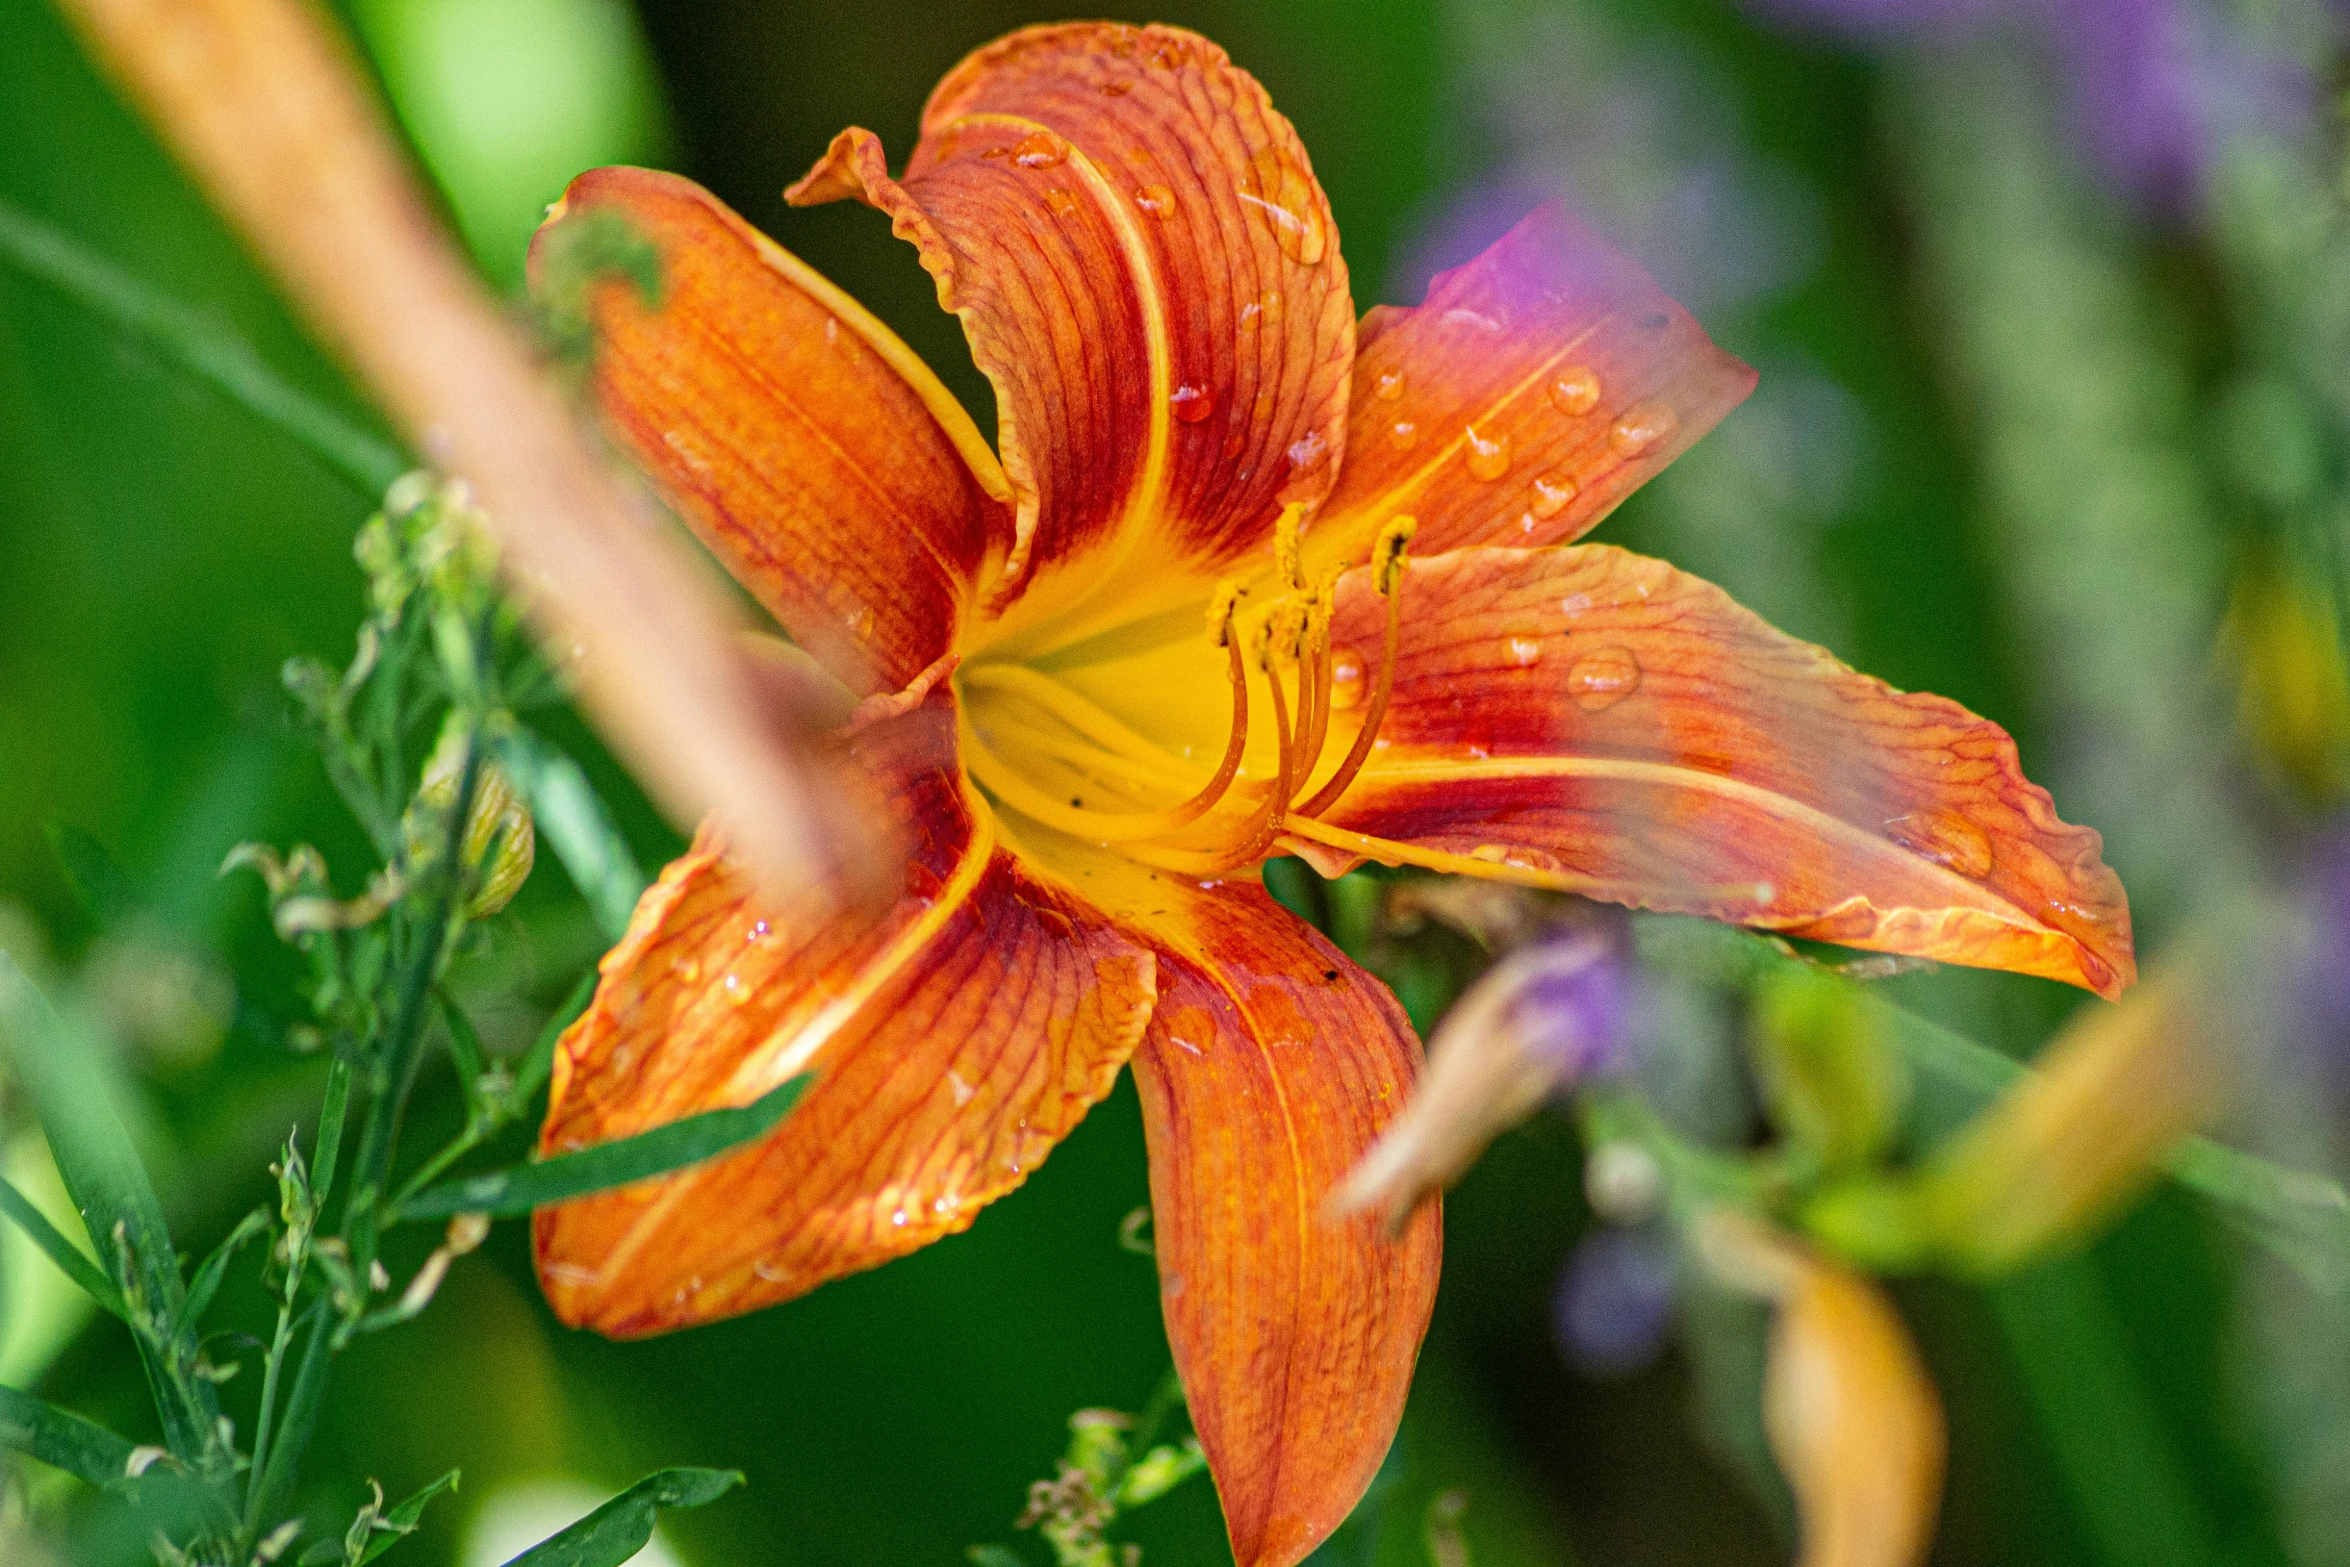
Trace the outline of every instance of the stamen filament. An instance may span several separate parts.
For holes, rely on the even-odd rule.
[[[990,663],[963,667],[958,682],[966,689],[997,689],[1026,697],[1090,740],[1142,763],[1164,766],[1173,753],[1150,741],[1055,678],[1017,663]],[[1181,758],[1182,765],[1195,765]]]
[[[1349,750],[1336,772],[1313,796],[1296,809],[1299,816],[1313,818],[1336,802],[1360,771],[1371,752],[1386,715],[1400,651],[1400,596],[1403,552],[1416,528],[1416,520],[1405,516],[1392,522],[1380,537],[1371,566],[1374,586],[1388,601],[1382,654],[1377,680],[1362,723]]]

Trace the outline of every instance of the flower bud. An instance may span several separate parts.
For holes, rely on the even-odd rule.
[[[1982,1274],[2012,1270],[2097,1226],[2153,1178],[2157,1159],[2213,1113],[2225,1087],[2215,1042],[2221,1036],[2207,1010],[2213,991],[2207,977],[2175,968],[2156,974],[2118,1005],[2091,1008],[2057,1037],[2033,1074],[1938,1151],[1918,1188],[1923,1218],[1939,1253]]]
[[[529,808],[504,771],[485,758],[476,767],[473,799],[460,850],[462,867],[479,870],[480,881],[465,909],[468,918],[479,919],[502,910],[529,876],[535,859],[535,830]],[[431,863],[445,847],[446,814],[454,809],[463,778],[467,748],[466,731],[453,724],[444,731],[403,820],[406,860],[411,869]]]
[[[1555,1090],[1614,1060],[1627,1033],[1628,983],[1615,924],[1569,932],[1514,952],[1482,976],[1447,1013],[1429,1041],[1429,1067],[1411,1101],[1333,1194],[1334,1217],[1380,1207],[1398,1227],[1424,1197],[1455,1180],[1499,1133],[1524,1118]]]
[[[1741,1215],[1714,1213],[1701,1220],[1695,1233],[1700,1253],[1726,1283],[1773,1301],[1775,1313],[1764,1374],[1764,1423],[1773,1453],[1796,1499],[1801,1543],[1799,1567],[1915,1567],[1928,1553],[1943,1482],[1947,1439],[1941,1403],[1907,1330],[1880,1289]]]

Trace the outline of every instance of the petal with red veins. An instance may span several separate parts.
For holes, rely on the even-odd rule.
[[[1177,28],[1076,24],[1020,31],[968,57],[935,90],[904,179],[892,180],[876,137],[852,128],[788,195],[796,204],[855,197],[886,211],[935,277],[942,305],[962,317],[978,365],[997,388],[1002,461],[1019,495],[1018,537],[1002,590],[1017,625],[1042,617],[1115,576],[1122,584],[1158,587],[1174,563],[1213,575],[1262,542],[1285,502],[1317,503],[1339,469],[1354,332],[1351,298],[1328,206],[1296,135],[1256,82],[1212,43]],[[1131,593],[1100,594],[1131,614]]]
[[[1029,852],[1157,951],[1159,1001],[1134,1064],[1150,1151],[1153,1224],[1165,1319],[1195,1426],[1208,1456],[1240,1567],[1289,1567],[1310,1553],[1353,1509],[1393,1441],[1432,1304],[1442,1255],[1439,1204],[1429,1201],[1390,1239],[1378,1215],[1333,1218],[1329,1195],[1402,1109],[1422,1064],[1419,1041],[1388,990],[1247,880],[1200,886],[1039,833]]]
[[[1475,260],[1432,280],[1425,302],[1413,308],[1376,307],[1362,321],[1353,375],[1347,463],[1308,539],[1308,562],[1361,560],[1381,524],[1400,513],[1419,519],[1415,550],[1425,555],[1473,544],[1533,545],[1571,541],[1731,412],[1754,387],[1755,372],[1725,352],[1643,271],[1555,203],[1540,208]]]
[[[660,293],[650,304],[624,283],[599,284],[592,297],[597,340],[593,387],[610,427],[697,534],[799,641],[860,693],[900,688],[949,649],[986,561],[1009,547],[1008,484],[969,418],[920,360],[877,319],[692,182],[655,171],[606,167],[576,178],[548,226],[614,212],[657,247]]]
[[[2128,903],[2093,830],[2060,822],[2048,794],[2025,779],[2008,734],[1943,697],[1898,692],[1773,629],[1712,586],[1661,563],[1600,545],[1538,550],[1474,548],[1409,562],[1402,584],[1402,637],[1391,702],[1369,765],[1318,822],[1294,822],[1303,852],[1333,870],[1363,853],[1538,884],[1870,949],[2045,975],[2113,996],[2135,977]],[[1386,610],[1359,570],[1342,586],[1333,635],[1365,668],[1376,668]]]
[[[1066,891],[1030,875],[997,841],[989,815],[962,792],[945,736],[952,734],[943,694],[922,711],[863,731],[858,761],[888,785],[915,846],[904,897],[879,917],[795,917],[764,906],[709,830],[648,890],[629,933],[605,959],[596,1000],[561,1042],[540,1147],[549,1155],[625,1136],[704,1110],[743,1104],[802,1070],[817,1074],[791,1113],[763,1139],[683,1172],[539,1211],[533,1224],[541,1283],[560,1318],[620,1338],[654,1333],[770,1305],[968,1227],[982,1206],[1020,1183],[1109,1088],[1140,1036],[1154,999],[1155,955]]]

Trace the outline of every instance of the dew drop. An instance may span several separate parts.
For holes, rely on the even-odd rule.
[[[1380,400],[1392,402],[1400,400],[1406,389],[1406,377],[1403,371],[1385,371],[1377,377],[1375,383],[1375,394]]]
[[[1507,435],[1482,436],[1471,426],[1465,428],[1465,454],[1467,467],[1472,476],[1480,481],[1490,482],[1499,478],[1507,471],[1510,463]]]
[[[1293,261],[1306,266],[1320,263],[1327,247],[1327,234],[1316,203],[1313,183],[1284,149],[1270,145],[1251,159],[1250,169],[1238,193],[1243,202],[1252,208],[1272,231],[1282,253]]]
[[[1185,383],[1176,386],[1170,394],[1170,404],[1174,417],[1182,422],[1195,424],[1207,418],[1215,407],[1214,393],[1204,385]]]
[[[1931,862],[1978,880],[1989,874],[1994,862],[1994,850],[1988,835],[1973,823],[1951,811],[1933,810],[1909,813],[1886,821],[1882,826],[1890,839]]]
[[[909,1217],[905,1209],[899,1208],[891,1213],[891,1224],[896,1227],[902,1227],[906,1225]]]
[[[1333,650],[1330,674],[1331,683],[1330,706],[1335,711],[1346,711],[1358,707],[1364,699],[1365,666],[1361,655],[1350,648],[1341,647]]]
[[[1062,188],[1051,188],[1044,193],[1044,202],[1048,209],[1057,216],[1066,216],[1078,209],[1079,200],[1074,193]]]
[[[1506,647],[1511,660],[1520,667],[1528,667],[1538,662],[1542,655],[1542,643],[1538,639],[1514,636],[1507,639]]]
[[[1608,438],[1611,448],[1622,457],[1633,457],[1671,436],[1678,427],[1678,419],[1670,406],[1659,400],[1649,399],[1635,404],[1624,412],[1610,429]]]
[[[1554,405],[1563,413],[1571,417],[1579,417],[1593,409],[1601,396],[1601,386],[1596,373],[1587,367],[1575,366],[1566,370],[1551,383],[1548,394]]]
[[[1634,693],[1642,680],[1640,666],[1631,651],[1618,647],[1600,649],[1578,661],[1569,671],[1566,684],[1570,696],[1586,711],[1600,711],[1612,706]]]
[[[1288,447],[1287,455],[1293,468],[1299,470],[1309,470],[1320,465],[1328,455],[1329,445],[1319,431],[1309,431]]]
[[[1150,184],[1139,188],[1134,194],[1135,204],[1143,211],[1160,220],[1166,220],[1174,214],[1174,197],[1168,187],[1162,184]]]
[[[1238,457],[1247,446],[1247,438],[1244,429],[1236,423],[1227,436],[1220,449],[1220,457],[1227,460]]]
[[[1417,424],[1408,420],[1400,420],[1393,425],[1390,432],[1393,443],[1399,448],[1408,448],[1416,444],[1419,437],[1419,430]]]
[[[680,956],[673,959],[671,964],[672,970],[683,982],[690,985],[698,982],[701,975],[701,966],[698,960],[687,956]]]
[[[1038,168],[1057,166],[1066,160],[1067,147],[1051,133],[1039,130],[1030,133],[1012,147],[1011,156],[1021,167]]]
[[[1530,509],[1534,518],[1545,520],[1554,517],[1573,501],[1578,492],[1578,486],[1572,478],[1561,471],[1538,476],[1533,482],[1534,497]]]

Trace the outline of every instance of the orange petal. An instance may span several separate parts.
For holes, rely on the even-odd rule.
[[[1469,549],[1409,563],[1402,587],[1402,644],[1392,702],[1371,765],[1319,824],[1300,824],[1312,857],[1332,869],[1351,863],[1350,851],[1575,890],[1643,907],[1697,914],[1848,945],[2044,975],[2113,995],[2135,977],[2127,903],[2094,831],[2061,823],[2046,792],[2024,779],[2012,740],[1999,728],[1939,696],[1900,693],[1773,629],[1712,586],[1661,563],[1598,545],[1541,550]],[[1375,667],[1386,612],[1358,571],[1342,589],[1333,637]]]
[[[899,780],[894,797],[918,840],[904,897],[881,918],[790,919],[764,910],[709,830],[648,891],[627,937],[605,958],[596,1002],[562,1040],[540,1147],[549,1154],[624,1136],[700,1111],[742,1103],[810,1067],[819,1075],[784,1122],[760,1142],[679,1174],[538,1212],[534,1228],[541,1280],[559,1317],[620,1338],[656,1332],[770,1305],[968,1227],[982,1205],[1018,1185],[1107,1090],[1139,1038],[1153,999],[1154,956],[1076,899],[1026,874],[938,756],[952,724],[942,695],[922,711],[860,734],[860,760],[877,776]]]
[[[628,285],[604,285],[596,291],[596,392],[613,430],[705,543],[795,636],[860,693],[901,687],[948,649],[988,554],[1009,547],[1009,512],[988,493],[1010,493],[974,425],[927,368],[876,318],[691,181],[653,171],[607,167],[576,178],[549,224],[616,211],[660,248],[661,300],[650,309]]]
[[[1378,1215],[1332,1218],[1330,1195],[1402,1109],[1421,1064],[1420,1044],[1390,993],[1249,881],[1198,885],[1052,840],[1048,861],[1089,899],[1157,946],[1159,1002],[1134,1064],[1150,1150],[1154,1227],[1167,1331],[1224,1509],[1238,1567],[1291,1567],[1345,1519],[1386,1454],[1396,1431],[1435,1293],[1442,1249],[1438,1203],[1428,1202],[1389,1239]]]
[[[1023,612],[1062,602],[1143,545],[1136,571],[1160,570],[1170,553],[1212,573],[1262,541],[1285,501],[1318,502],[1339,466],[1354,332],[1351,298],[1328,205],[1294,132],[1254,80],[1213,44],[1181,29],[1073,23],[1020,31],[967,57],[934,91],[904,180],[891,180],[876,137],[849,129],[787,197],[802,204],[855,196],[887,212],[935,277],[942,306],[962,316],[977,364],[997,388],[1002,459],[1019,497],[1018,542],[1005,574],[1006,596],[1083,553],[1091,557]]]
[[[1433,279],[1425,303],[1415,308],[1376,307],[1363,319],[1354,369],[1347,464],[1308,541],[1309,562],[1360,559],[1382,522],[1399,513],[1418,517],[1417,553],[1431,554],[1471,544],[1540,544],[1569,541],[1586,531],[1741,402],[1754,386],[1755,372],[1725,352],[1648,275],[1553,203],[1540,208],[1473,262]]]

